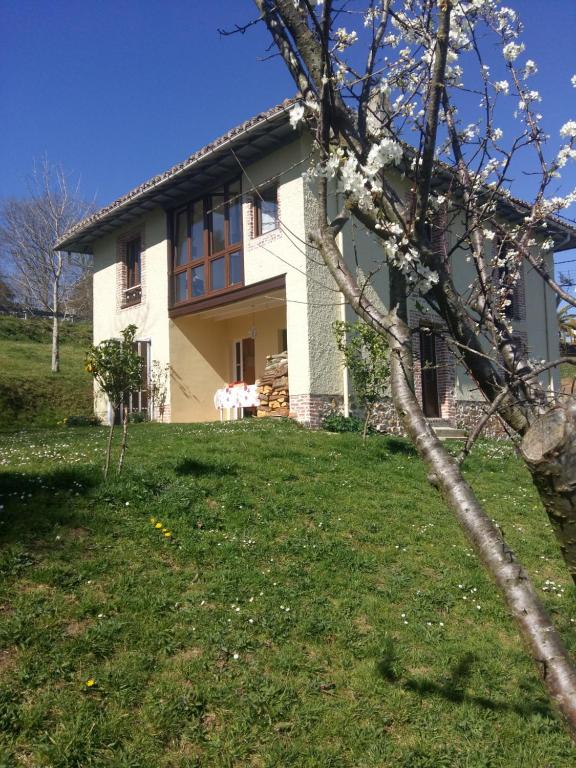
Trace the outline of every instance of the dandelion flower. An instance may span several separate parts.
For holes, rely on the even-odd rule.
[[[160,522],[158,522],[155,524],[155,528],[157,529],[161,529],[163,526],[164,525]]]
[[[164,536],[167,538],[171,538],[172,534],[170,531],[164,531]]]
[[[95,679],[91,678],[87,680],[86,679],[85,686],[91,688],[89,687],[93,687],[96,683]]]
[[[156,518],[152,517],[150,519],[150,523],[153,524],[157,523],[156,522]]]

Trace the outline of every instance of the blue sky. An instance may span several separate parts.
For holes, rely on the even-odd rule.
[[[261,25],[243,35],[221,38],[217,29],[244,22],[255,16],[252,0],[99,0],[95,2],[76,0],[0,0],[0,115],[2,130],[0,149],[0,196],[25,195],[26,179],[34,160],[46,155],[80,179],[84,195],[103,205],[151,176],[162,171],[233,126],[292,95],[294,88],[280,59],[265,60],[269,38]],[[570,86],[570,77],[576,73],[576,3],[572,0],[511,0],[507,3],[520,11],[525,24],[526,55],[536,60],[540,71],[531,83],[543,96],[542,111],[547,117],[546,126],[556,144],[560,126],[569,119],[576,119],[576,90]],[[567,191],[576,185],[576,163],[562,179]],[[522,194],[529,182],[520,178],[516,193]]]

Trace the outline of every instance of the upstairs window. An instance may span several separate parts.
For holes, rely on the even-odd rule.
[[[256,237],[265,234],[278,228],[279,224],[278,207],[278,195],[276,186],[268,186],[255,195],[254,202],[254,236]]]
[[[176,213],[174,222],[173,279],[173,300],[175,304],[196,300],[206,295],[220,292],[243,284],[242,223],[241,188],[239,180],[216,191],[202,200],[197,200]]]
[[[143,230],[131,232],[118,238],[118,264],[121,289],[121,308],[129,307],[142,301],[142,257],[144,238]]]
[[[130,289],[140,285],[141,279],[141,241],[139,237],[128,241],[126,244],[126,253],[125,257],[126,269],[126,288]]]

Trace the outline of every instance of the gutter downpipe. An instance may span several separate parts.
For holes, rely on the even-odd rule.
[[[547,297],[547,288],[546,281],[542,279],[545,320],[545,333],[546,355],[547,361],[551,361],[549,326],[548,302]],[[548,377],[548,389],[553,395],[554,391],[554,385],[552,369],[549,369],[547,373]]]
[[[343,409],[345,418],[350,415],[349,389],[348,370],[347,366],[343,363],[342,370]],[[340,318],[342,322],[346,322],[346,303],[344,295],[341,291],[340,294]],[[338,245],[341,252],[343,255],[343,236],[341,231],[338,235]]]
[[[551,362],[550,341],[550,327],[548,311],[547,286],[545,280],[542,281],[543,287],[544,306],[545,316],[545,330],[546,352],[547,361]],[[572,239],[570,234],[566,234],[564,240],[558,244],[552,255],[552,260],[553,274],[555,269],[555,256],[558,251],[563,249]],[[555,394],[554,379],[554,374],[553,369],[548,369],[548,388],[551,394]]]

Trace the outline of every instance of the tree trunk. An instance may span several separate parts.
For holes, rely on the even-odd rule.
[[[564,559],[574,583],[576,584],[576,402],[554,408],[534,422],[526,433],[521,443],[521,453],[527,465],[545,508],[557,539]]]
[[[485,566],[501,592],[517,624],[553,702],[564,718],[572,737],[576,742],[576,669],[562,641],[526,572],[476,498],[474,492],[464,479],[456,462],[445,450],[428,425],[406,374],[412,368],[410,331],[400,320],[389,335],[391,350],[391,380],[394,403],[408,433],[422,458],[430,470],[432,479],[453,511],[466,537]],[[576,463],[566,467],[565,481],[570,478],[574,488]],[[538,464],[537,450],[532,450],[531,455]],[[564,440],[569,431],[564,423]],[[549,477],[544,468],[543,475]]]
[[[108,438],[105,464],[104,473],[104,479],[107,480],[109,470],[111,454],[112,442],[113,435],[115,424],[115,420],[114,411],[113,411]]]
[[[60,369],[59,331],[59,320],[58,315],[59,309],[58,282],[56,279],[53,284],[53,316],[52,339],[52,350],[51,371],[54,373],[58,373]]]
[[[127,407],[123,405],[123,417],[122,422],[123,426],[121,447],[120,452],[117,471],[117,474],[120,474],[122,470],[127,446],[128,417],[129,416]]]
[[[366,441],[369,424],[372,414],[373,404],[369,403],[366,407],[366,413],[364,422],[363,435],[363,442]]]

